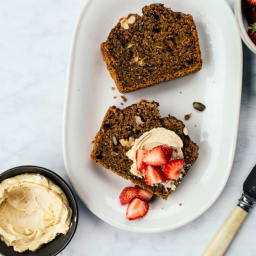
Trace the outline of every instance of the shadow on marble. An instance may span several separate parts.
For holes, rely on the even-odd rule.
[[[242,106],[243,104],[248,105],[250,105],[254,99],[254,97],[256,94],[256,88],[254,80],[256,76],[254,61],[255,62],[254,54],[253,56],[252,52],[243,44],[243,77],[242,102]]]

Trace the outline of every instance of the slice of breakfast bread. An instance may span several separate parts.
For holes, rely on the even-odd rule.
[[[178,12],[173,12],[170,8],[165,8],[163,4],[153,4],[142,8],[143,15],[131,14],[124,18],[121,18],[117,25],[111,31],[106,42],[101,44],[102,53],[108,69],[117,86],[118,90],[123,93],[131,91],[165,81],[184,76],[201,69],[202,63],[201,55],[198,37],[195,24],[191,15]]]
[[[91,155],[92,160],[98,164],[108,169],[139,186],[165,199],[166,199],[171,192],[175,190],[178,185],[182,180],[198,157],[198,152],[199,148],[195,143],[191,141],[184,126],[183,122],[171,116],[161,118],[159,112],[157,102],[149,102],[143,99],[142,101],[122,109],[113,106],[109,108],[105,116],[100,129],[95,138],[93,148]],[[144,133],[156,127],[163,127],[173,131],[183,140],[183,153],[185,162],[183,174],[180,178],[174,181],[174,187],[166,189],[162,184],[157,184],[157,186],[152,186],[146,185],[144,178],[141,178],[132,174],[130,170],[132,162],[126,155],[127,152],[131,147],[135,139],[139,137]]]

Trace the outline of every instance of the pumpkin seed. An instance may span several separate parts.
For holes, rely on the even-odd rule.
[[[196,110],[201,111],[201,112],[205,110],[206,106],[203,104],[199,102],[193,102],[193,106]]]

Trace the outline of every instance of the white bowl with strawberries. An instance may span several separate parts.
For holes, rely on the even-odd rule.
[[[256,54],[256,0],[236,0],[235,3],[235,14],[236,18],[239,28],[241,37],[244,42],[251,51]]]

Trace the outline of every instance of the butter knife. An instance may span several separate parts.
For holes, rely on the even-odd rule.
[[[250,173],[246,179],[243,185],[243,192],[239,200],[237,205],[226,220],[222,226],[216,234],[211,242],[208,247],[203,254],[203,256],[223,256],[229,247],[234,238],[239,230],[242,224],[246,218],[250,210],[253,206],[256,201],[256,165]]]

